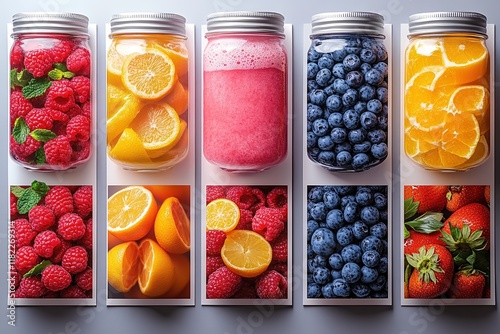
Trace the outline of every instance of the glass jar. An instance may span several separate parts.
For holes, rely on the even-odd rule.
[[[209,15],[207,21],[207,42],[203,56],[203,152],[207,161],[227,171],[234,172],[257,172],[273,167],[285,159],[287,152],[287,124],[288,118],[287,95],[287,52],[283,43],[284,37],[284,18],[281,14],[270,12],[221,12]]]
[[[384,42],[384,19],[380,14],[365,12],[331,12],[316,14],[312,18],[311,44],[307,52],[307,104],[306,115],[307,121],[306,134],[308,159],[330,171],[339,172],[357,172],[366,170],[383,162],[388,154],[388,125],[389,121],[388,108],[389,99],[388,84],[388,55]]]
[[[161,171],[171,168],[183,160],[188,154],[188,104],[189,99],[188,84],[188,52],[186,41],[185,18],[179,15],[170,13],[123,13],[113,15],[110,24],[110,33],[111,43],[107,52],[107,151],[110,159],[125,169],[140,171]]]
[[[91,156],[92,119],[93,107],[92,102],[91,51],[89,47],[88,19],[85,15],[70,13],[34,13],[16,13],[12,19],[12,33],[13,43],[10,52],[10,119],[9,134],[11,158],[22,166],[29,170],[54,171],[71,169],[87,161]]]
[[[489,157],[490,129],[490,98],[489,94],[490,78],[489,53],[485,42],[487,37],[485,15],[472,12],[432,12],[411,15],[409,21],[409,43],[405,52],[404,109],[404,149],[407,156],[418,165],[430,170],[463,171],[482,164]]]

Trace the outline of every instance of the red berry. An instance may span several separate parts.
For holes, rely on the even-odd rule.
[[[10,219],[12,220],[16,219],[18,215],[17,204],[17,198],[11,191],[10,193]]]
[[[265,207],[267,202],[265,193],[259,188],[254,188],[253,187],[252,192],[255,197],[256,201],[251,207],[250,209],[254,214],[259,208],[264,207]]]
[[[73,151],[72,155],[71,160],[75,162],[84,161],[89,158],[91,149],[91,144],[89,140],[85,141],[81,141],[71,142],[71,144]]]
[[[60,264],[62,260],[64,253],[65,255],[66,250],[73,246],[73,244],[71,241],[67,241],[59,237],[61,241],[60,245],[54,249],[53,255],[48,259],[54,264]]]
[[[284,276],[285,277],[287,277],[288,273],[288,267],[286,262],[272,262],[268,268],[268,270],[274,270],[278,272]]]
[[[68,80],[61,80],[59,81],[52,81],[51,86],[47,90],[45,103],[45,107],[47,108],[59,110],[65,112],[71,109],[75,104],[74,90],[70,86]]]
[[[11,92],[10,97],[10,119],[11,125],[10,123],[11,130],[14,126],[15,120],[20,117],[25,117],[28,113],[28,112],[32,110],[33,106],[31,102],[23,96],[22,92],[16,90]]]
[[[60,297],[63,298],[87,298],[87,296],[83,290],[77,286],[75,285],[70,285],[70,286],[66,288],[60,292]]]
[[[93,275],[93,273],[92,268],[88,267],[85,270],[75,275],[75,282],[78,287],[84,291],[88,291],[92,289]]]
[[[77,241],[77,244],[81,246],[90,251],[92,250],[93,246],[93,239],[92,222],[92,218],[89,218],[86,224],[86,229],[85,233],[82,238]]]
[[[52,58],[55,63],[59,63],[64,62],[71,52],[73,47],[73,43],[70,41],[66,39],[62,39],[57,42],[51,50]]]
[[[30,277],[26,277],[21,279],[18,290],[21,295],[25,298],[39,298],[47,291],[39,276],[32,276]]]
[[[87,217],[92,211],[92,186],[83,186],[74,192],[73,196],[74,208],[75,213],[79,214],[83,218]]]
[[[25,67],[35,78],[39,78],[44,76],[48,74],[48,73],[52,68],[53,61],[51,53],[49,50],[41,49],[34,49],[36,50],[26,51],[24,58],[24,63]]]
[[[283,215],[285,220],[287,219],[288,207],[287,202],[288,204],[288,199],[287,188],[285,187],[274,187],[267,195],[267,201],[268,207],[281,209],[281,211]]]
[[[30,270],[36,265],[40,262],[40,258],[33,247],[29,246],[23,246],[16,251],[15,258],[15,268],[23,275]]]
[[[74,210],[73,201],[73,197],[71,191],[67,187],[63,186],[53,186],[48,192],[45,197],[45,205],[53,210],[56,216],[59,217],[67,213],[72,213]]]
[[[20,247],[32,245],[33,240],[38,233],[32,229],[30,223],[25,219],[21,219],[14,220],[14,234],[16,250],[20,248]]]
[[[72,108],[65,113],[69,118],[68,120],[72,118],[82,114],[82,108],[77,104],[75,104]]]
[[[74,213],[67,213],[60,217],[58,221],[58,225],[57,230],[58,234],[65,240],[71,241],[75,241],[80,239],[84,236],[86,229],[85,225],[82,218],[78,215]]]
[[[206,253],[209,255],[220,255],[221,250],[224,244],[225,238],[226,240],[226,235],[224,231],[218,230],[210,230],[206,231]]]
[[[28,213],[28,219],[30,223],[33,230],[40,232],[48,229],[52,227],[55,223],[55,215],[52,209],[45,205],[35,205]]]
[[[51,264],[45,268],[42,272],[42,281],[46,288],[52,291],[59,291],[64,289],[68,287],[72,282],[72,278],[71,274],[66,271],[62,266],[58,265]]]
[[[207,256],[206,259],[206,266],[205,264],[206,270],[206,278],[208,279],[209,276],[219,268],[225,266],[224,262],[220,256]]]
[[[266,272],[260,276],[256,283],[256,287],[257,295],[262,299],[279,299],[287,297],[287,290],[288,286],[286,278],[275,270],[271,270]]]
[[[27,161],[28,157],[34,153],[41,147],[42,143],[36,140],[30,135],[27,136],[25,142],[21,144],[17,143],[12,135],[10,137],[10,151],[16,159],[23,161]]]
[[[54,166],[60,166],[64,167],[68,165],[70,161],[73,151],[70,143],[68,139],[64,136],[57,136],[57,137],[49,141],[44,145],[44,149],[47,163]]]
[[[207,186],[206,191],[206,204],[208,204],[214,200],[217,199],[221,198],[225,198],[225,190],[223,186]]]
[[[92,112],[91,114],[92,109],[91,107],[92,105],[90,101],[86,101],[81,107],[82,111],[82,115],[86,116],[89,120],[92,120]]]
[[[70,117],[68,114],[56,109],[45,108],[49,113],[51,117],[55,124],[56,121],[62,123],[64,126],[64,128],[67,124],[70,118]]]
[[[76,76],[71,79],[69,83],[70,87],[73,89],[76,102],[80,103],[84,103],[90,99],[91,91],[91,83],[89,78],[85,76]]]
[[[208,281],[206,287],[206,293],[208,299],[222,299],[229,298],[234,295],[236,291],[240,288],[242,281],[242,277],[234,273],[224,266],[219,268],[208,277]]]
[[[35,238],[34,241],[34,246],[33,246],[35,250],[38,255],[44,258],[50,258],[53,254],[55,249],[61,245],[61,240],[57,236],[55,232],[50,230],[40,232]]]
[[[26,124],[31,131],[38,129],[43,129],[50,130],[53,125],[53,121],[49,111],[44,108],[33,108],[25,117]]]
[[[63,256],[61,264],[62,264],[63,268],[67,270],[71,274],[76,274],[86,269],[87,265],[88,257],[87,251],[83,247],[79,246],[73,246],[66,251]]]
[[[82,115],[77,115],[69,120],[66,130],[66,134],[67,138],[71,141],[88,141],[90,137],[90,120],[86,117]]]
[[[284,229],[284,218],[280,210],[276,208],[269,208],[263,207],[256,211],[252,221],[252,230],[262,235],[266,240],[270,242],[274,240]]]
[[[69,55],[66,61],[66,65],[68,70],[78,75],[82,75],[89,76],[90,74],[90,63],[91,63],[89,50],[81,47],[78,47]]]
[[[24,58],[24,52],[22,48],[20,40],[16,40],[13,45],[11,50],[10,57],[10,63],[11,69],[17,69],[18,71],[22,69],[23,68]]]
[[[253,212],[247,209],[240,209],[240,219],[235,229],[244,230],[252,230],[252,226]]]
[[[272,249],[272,253],[273,255],[272,257],[273,261],[284,262],[288,261],[288,242],[287,244],[288,237],[285,229],[273,242],[271,245]]]
[[[253,193],[252,187],[248,186],[232,186],[227,189],[226,194],[226,198],[231,200],[237,204],[240,209],[248,209],[256,202],[256,198]]]
[[[19,272],[13,271],[11,271],[10,274],[10,281],[14,286],[16,288],[18,287],[20,282],[22,278],[22,276]]]
[[[255,284],[255,280],[253,279],[244,279],[242,284],[240,288],[232,297],[232,298],[237,299],[254,299],[258,298],[256,291]]]

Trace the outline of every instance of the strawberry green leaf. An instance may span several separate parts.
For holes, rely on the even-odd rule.
[[[17,186],[11,186],[10,190],[11,194],[12,192],[16,198],[20,198],[25,190],[24,188]]]
[[[52,264],[51,261],[47,260],[43,260],[43,261],[36,265],[29,271],[25,274],[23,276],[24,278],[33,276],[40,275],[43,271],[48,265]]]
[[[36,206],[41,199],[42,198],[36,191],[31,188],[27,188],[23,193],[19,199],[18,198],[17,205],[18,213],[21,214],[25,214],[29,212],[34,206]]]
[[[44,184],[44,182],[35,180],[35,181],[32,182],[31,187],[34,191],[42,197],[46,195],[50,189],[45,182]]]
[[[405,224],[404,227],[404,239],[406,239],[410,237],[410,233]]]
[[[49,130],[43,129],[37,129],[33,131],[30,134],[34,139],[40,142],[47,142],[50,140],[55,138],[56,136],[57,135],[53,132]]]
[[[415,202],[413,201],[413,197],[410,198],[405,200],[404,201],[404,219],[405,221],[410,219],[411,218],[416,214],[420,203],[419,202]]]
[[[24,119],[20,117],[19,117],[15,120],[12,132],[12,134],[14,139],[18,144],[22,144],[25,142],[30,130]]]
[[[36,79],[34,78],[29,81],[28,85],[24,86],[22,89],[22,93],[25,98],[29,99],[37,97],[43,95],[46,91],[51,85],[51,81],[47,79]]]

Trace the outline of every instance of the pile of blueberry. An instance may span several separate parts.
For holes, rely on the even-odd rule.
[[[307,219],[307,298],[388,298],[388,207],[387,186],[308,186]]]
[[[372,38],[354,38],[340,40],[327,46],[327,41],[314,40],[307,54],[307,152],[310,159],[330,170],[363,171],[382,162],[388,154],[387,137],[388,131],[388,53],[382,41]]]

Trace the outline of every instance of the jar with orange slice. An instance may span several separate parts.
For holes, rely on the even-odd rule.
[[[480,13],[470,12],[431,12],[411,15],[409,21],[409,42],[405,54],[404,102],[404,149],[407,156],[418,165],[430,170],[464,171],[482,164],[489,157],[490,129],[490,65],[489,52],[486,45],[487,33],[486,17]]]
[[[127,170],[160,171],[173,167],[186,157],[188,152],[188,52],[186,44],[185,17],[170,13],[124,13],[113,15],[110,25],[111,29],[111,43],[107,53],[107,119],[106,123],[108,156],[119,165]]]

